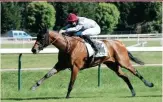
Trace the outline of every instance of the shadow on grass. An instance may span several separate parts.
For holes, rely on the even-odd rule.
[[[118,98],[130,98],[143,97],[162,97],[162,95],[146,95],[148,96],[143,95],[141,96],[134,96],[136,97],[128,96],[121,96]]]
[[[24,100],[46,100],[53,99],[51,100],[58,99],[67,99],[64,97],[35,97],[31,98],[1,98],[1,100],[13,100],[17,101]],[[128,96],[119,96],[116,98],[131,98],[144,97],[144,98],[147,97],[162,97],[162,95],[150,95],[146,96],[134,96],[136,97]],[[72,97],[68,98],[71,99],[75,98],[73,99],[78,98],[94,98],[97,97],[95,98],[100,97],[104,97],[102,96],[87,96],[89,97],[85,96],[83,97]]]
[[[51,100],[56,99],[66,99],[65,97],[35,97],[31,98],[1,98],[1,100],[14,100],[18,101],[23,100],[44,100],[53,99]],[[98,96],[93,96],[87,97],[83,96],[85,97],[72,97],[68,98],[68,99],[72,99],[75,98],[73,99],[78,98],[93,98]],[[101,97],[100,95],[99,97]]]
[[[65,99],[65,97],[35,97],[31,98],[1,98],[1,100],[18,100],[16,101],[21,100],[41,100],[54,99]]]

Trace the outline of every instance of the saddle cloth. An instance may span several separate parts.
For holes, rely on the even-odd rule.
[[[97,40],[92,42],[95,42],[93,43],[97,46],[98,50],[98,53],[93,57],[103,57],[108,55],[107,51],[108,53],[106,45],[105,46],[104,42]],[[90,58],[95,52],[94,50],[89,43],[85,42],[85,44]]]

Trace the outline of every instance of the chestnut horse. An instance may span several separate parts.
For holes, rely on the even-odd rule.
[[[108,56],[98,58],[94,58],[94,60],[90,63],[88,56],[88,53],[85,45],[84,40],[78,37],[73,37],[75,36],[70,37],[65,35],[59,34],[58,32],[46,30],[47,29],[43,29],[37,36],[37,39],[32,49],[33,54],[39,53],[40,50],[42,50],[46,47],[51,44],[58,48],[59,49],[58,60],[58,61],[52,69],[42,78],[34,85],[33,85],[31,89],[34,90],[39,86],[41,85],[44,80],[61,71],[67,69],[65,68],[70,68],[71,72],[71,76],[66,97],[67,98],[69,98],[72,89],[75,81],[79,70],[95,66],[103,63],[104,64],[109,68],[114,71],[117,75],[125,81],[134,97],[136,94],[132,85],[130,82],[129,78],[124,73],[121,69],[121,67],[122,67],[128,70],[141,80],[145,85],[149,87],[154,87],[153,83],[151,83],[145,80],[141,74],[133,67],[130,61],[131,60],[138,64],[143,65],[144,63],[138,59],[136,58],[128,51],[123,43],[117,40],[100,40],[105,43],[108,50]]]

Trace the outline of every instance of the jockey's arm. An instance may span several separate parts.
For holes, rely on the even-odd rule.
[[[72,27],[67,29],[66,30],[67,33],[72,32],[77,32],[81,30],[82,28],[83,30],[83,26],[81,25],[77,25],[76,27]]]
[[[61,29],[64,30],[65,30],[69,28],[70,27],[72,26],[69,24],[67,25]]]
[[[66,32],[66,28],[67,30],[70,26],[70,24],[69,24],[64,27],[60,29],[59,33],[61,34]]]

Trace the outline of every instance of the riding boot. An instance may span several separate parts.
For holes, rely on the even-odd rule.
[[[82,35],[83,38],[91,45],[95,52],[95,56],[98,52],[98,48],[97,47],[88,35]]]

